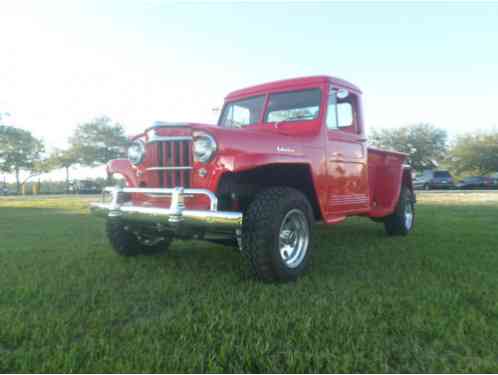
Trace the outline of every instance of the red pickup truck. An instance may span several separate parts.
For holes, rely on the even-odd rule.
[[[299,277],[309,264],[312,251],[312,231],[314,223],[336,224],[353,215],[365,216],[383,224],[388,235],[407,235],[414,225],[415,201],[410,167],[405,164],[407,155],[397,152],[379,150],[368,146],[362,113],[360,89],[347,81],[327,76],[316,76],[272,82],[235,91],[227,95],[217,125],[159,122],[132,138],[127,159],[112,160],[107,167],[109,173],[123,175],[127,187],[106,188],[103,202],[90,205],[93,214],[106,218],[106,231],[113,248],[118,254],[127,256],[167,250],[174,239],[200,239],[237,245],[258,277],[265,281],[289,281]]]

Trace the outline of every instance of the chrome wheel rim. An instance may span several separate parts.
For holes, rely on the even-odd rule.
[[[279,250],[281,258],[286,266],[290,268],[296,268],[302,263],[306,254],[308,248],[310,235],[307,220],[305,215],[300,209],[291,209],[285,216],[281,223],[279,235]]]
[[[412,204],[410,200],[408,198],[405,204],[405,226],[407,229],[411,229],[413,222],[413,216],[414,216]]]

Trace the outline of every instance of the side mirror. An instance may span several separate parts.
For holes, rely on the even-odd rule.
[[[344,99],[348,97],[349,95],[349,91],[346,89],[342,89],[344,88],[337,90],[336,97],[339,99]]]

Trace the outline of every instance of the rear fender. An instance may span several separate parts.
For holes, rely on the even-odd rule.
[[[410,190],[412,194],[413,200],[415,202],[416,197],[415,197],[413,180],[412,175],[412,170],[411,166],[407,165],[403,165],[402,185]],[[399,198],[399,193],[398,195],[398,200]]]
[[[384,217],[389,215],[394,211],[400,196],[401,189],[404,185],[413,193],[413,183],[411,173],[411,168],[401,162],[400,157],[395,154],[384,153],[383,155],[379,153],[371,153],[369,156],[369,183],[371,191],[371,202],[372,208],[368,215],[371,217]]]

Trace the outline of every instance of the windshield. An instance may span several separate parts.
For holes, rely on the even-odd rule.
[[[319,115],[321,94],[320,89],[310,89],[308,90],[271,94],[269,99],[268,110],[266,117],[266,122],[296,121],[305,120],[315,120]]]
[[[437,178],[447,178],[451,177],[449,173],[450,172],[444,171],[437,171],[435,172],[434,173],[434,177]]]
[[[264,122],[269,123],[314,120],[318,118],[320,113],[321,89],[308,89],[304,90],[269,94],[267,110],[264,117]],[[265,95],[262,95],[254,97],[227,103],[225,105],[218,124],[222,127],[231,128],[239,128],[258,123],[260,121],[265,101]]]
[[[259,96],[229,103],[225,106],[222,114],[220,118],[219,124],[221,127],[234,128],[238,128],[250,125],[255,124],[259,121],[264,103],[265,95]]]

